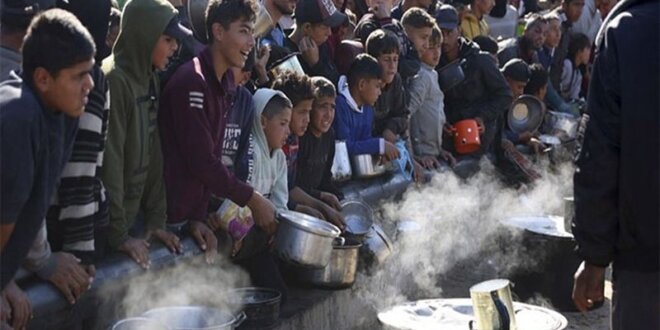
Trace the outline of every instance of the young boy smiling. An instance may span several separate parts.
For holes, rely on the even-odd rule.
[[[168,221],[173,225],[189,224],[189,229],[209,258],[215,253],[217,241],[213,233],[205,223],[207,219],[207,209],[212,193],[221,198],[226,198],[242,207],[247,205],[253,214],[256,225],[272,236],[277,228],[274,218],[275,210],[272,203],[228,170],[222,162],[222,148],[227,117],[237,89],[231,67],[242,67],[255,44],[252,33],[257,5],[253,0],[211,0],[208,5],[206,25],[210,43],[200,54],[180,67],[170,80],[163,93],[159,123],[163,140],[164,166],[164,176],[168,194]]]

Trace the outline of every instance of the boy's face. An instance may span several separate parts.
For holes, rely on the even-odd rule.
[[[550,48],[554,48],[558,47],[561,37],[561,29],[559,21],[554,19],[549,21],[547,34],[545,40],[545,45]]]
[[[70,67],[60,70],[55,78],[46,70],[40,67],[35,70],[33,77],[36,87],[42,100],[45,105],[63,113],[70,117],[79,117],[83,113],[88,100],[88,95],[95,85],[91,76],[91,71],[95,61],[92,59],[76,64]]]
[[[318,136],[325,133],[329,130],[332,125],[335,115],[335,98],[330,96],[326,97],[322,97],[316,100],[315,100],[311,114],[311,118],[310,127],[311,132]]]
[[[376,102],[381,93],[381,89],[382,83],[381,79],[361,79],[359,82],[359,89],[360,97],[363,103],[367,105],[373,106]]]
[[[305,35],[312,39],[316,43],[317,47],[326,42],[328,38],[332,32],[330,27],[324,24],[320,23],[318,24],[304,23],[305,27],[304,29]]]
[[[591,54],[591,48],[589,45],[578,52],[578,59],[579,63],[584,64],[590,63],[589,62]]]
[[[566,0],[562,4],[565,13],[567,18],[571,23],[575,23],[580,17],[585,4],[585,0],[573,0],[569,3],[566,3]]]
[[[545,97],[547,93],[547,85],[544,85],[543,87],[539,89],[536,96],[541,100],[545,100]]]
[[[289,125],[292,112],[290,108],[286,108],[269,119],[262,115],[261,118],[261,122],[268,145],[269,149],[279,149],[283,147],[290,133]]]
[[[299,102],[293,107],[292,112],[290,124],[290,129],[291,133],[299,137],[303,136],[306,131],[310,121],[310,115],[312,108],[313,98],[308,100],[303,100]]]
[[[548,25],[545,23],[538,23],[531,27],[525,31],[525,37],[532,42],[534,49],[538,49],[542,47],[545,41],[545,39],[548,33]]]
[[[178,48],[178,44],[175,38],[162,34],[157,42],[157,43],[152,52],[152,63],[153,67],[159,70],[165,70],[170,58]]]
[[[241,19],[230,23],[229,28],[225,29],[218,23],[213,23],[213,28],[214,40],[219,44],[218,48],[225,62],[228,66],[243,67],[255,43],[253,35],[253,22],[246,19]]]
[[[439,43],[437,44],[433,44],[422,53],[421,57],[421,61],[426,64],[432,67],[436,67],[439,63],[442,51],[441,50],[441,44]]]
[[[429,47],[429,40],[432,33],[432,28],[428,27],[418,28],[410,27],[406,27],[405,30],[406,34],[409,39],[413,44],[418,54],[422,54],[425,49]]]
[[[513,99],[515,100],[516,99],[523,94],[525,86],[526,86],[527,82],[525,82],[517,81],[507,77],[506,79],[509,86],[513,94]]]
[[[379,55],[377,59],[381,68],[383,72],[382,82],[386,85],[390,84],[393,81],[398,69],[399,54],[395,52],[391,53]]]

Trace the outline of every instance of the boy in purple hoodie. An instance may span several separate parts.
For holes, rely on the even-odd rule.
[[[172,77],[163,92],[159,122],[163,142],[164,172],[168,204],[168,220],[170,224],[188,224],[192,235],[196,238],[202,249],[207,250],[207,261],[213,256],[217,247],[217,239],[205,223],[207,219],[207,207],[212,193],[221,198],[227,198],[241,206],[248,206],[252,212],[256,225],[270,235],[274,234],[276,227],[274,206],[269,201],[229,171],[222,161],[222,151],[227,117],[237,90],[230,67],[243,67],[246,60],[255,43],[252,35],[257,5],[253,0],[211,0],[207,9],[206,26],[210,41],[209,46],[191,61],[181,66]]]

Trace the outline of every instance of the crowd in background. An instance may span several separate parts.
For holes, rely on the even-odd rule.
[[[276,231],[275,211],[286,209],[306,213],[344,228],[340,202],[343,198],[331,173],[337,139],[346,142],[348,155],[373,154],[388,162],[402,157],[402,144],[414,164],[414,180],[423,183],[425,173],[468,159],[492,161],[509,184],[529,183],[538,178],[542,162],[534,163],[532,155],[545,149],[537,131],[513,132],[505,120],[513,102],[523,95],[536,97],[550,110],[582,117],[590,78],[591,49],[598,28],[617,0],[564,0],[560,3],[511,0],[434,1],[430,0],[262,0],[210,0],[203,21],[192,21],[186,0],[130,0],[121,6],[111,1],[2,0],[0,114],[2,130],[2,278],[3,326],[24,327],[30,315],[29,301],[13,279],[20,267],[55,285],[72,305],[92,285],[96,263],[114,250],[124,253],[148,270],[150,241],[158,241],[175,253],[181,252],[180,233],[193,236],[211,264],[218,249],[218,234],[230,236],[232,261],[249,271],[253,284],[287,291],[275,258],[268,249],[268,238]],[[477,121],[481,143],[479,149],[466,155],[455,150],[451,126],[466,118]],[[442,69],[459,62],[464,76],[458,83],[443,82]],[[255,35],[254,27],[266,12],[273,24],[272,28]],[[303,71],[278,70],[281,64],[295,56]],[[532,154],[525,155],[515,146],[528,146]]]

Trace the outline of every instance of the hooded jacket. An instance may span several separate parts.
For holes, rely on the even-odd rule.
[[[284,152],[280,149],[276,149],[271,152],[261,123],[261,115],[271,98],[277,95],[287,98],[285,94],[280,91],[264,88],[256,91],[253,97],[255,108],[255,113],[252,130],[254,145],[254,165],[250,183],[254,188],[257,191],[268,198],[272,202],[276,209],[287,209],[288,195],[287,161]]]
[[[487,36],[489,35],[490,30],[486,21],[483,17],[480,19],[475,16],[472,12],[468,10],[463,15],[461,19],[461,24],[460,24],[463,37],[469,40],[471,40],[480,35]]]
[[[447,123],[452,124],[464,119],[482,118],[486,127],[486,132],[482,139],[482,151],[487,151],[490,144],[494,140],[497,127],[497,120],[506,112],[512,101],[512,94],[506,81],[490,54],[480,51],[476,44],[463,38],[458,38],[459,59],[464,59],[465,63],[461,66],[465,76],[464,80],[450,90],[444,91],[445,96],[444,100]],[[450,62],[443,53],[436,71]],[[446,150],[453,150],[453,144],[448,138],[443,141]]]
[[[109,121],[107,144],[102,175],[108,194],[110,218],[109,244],[115,248],[128,239],[128,233],[140,209],[144,211],[146,230],[164,228],[166,217],[166,204],[163,180],[163,162],[157,123],[157,118],[159,82],[152,66],[152,52],[169,21],[178,13],[166,0],[130,0],[124,8],[119,35],[112,51],[112,55],[103,64],[110,91],[111,114]]]

